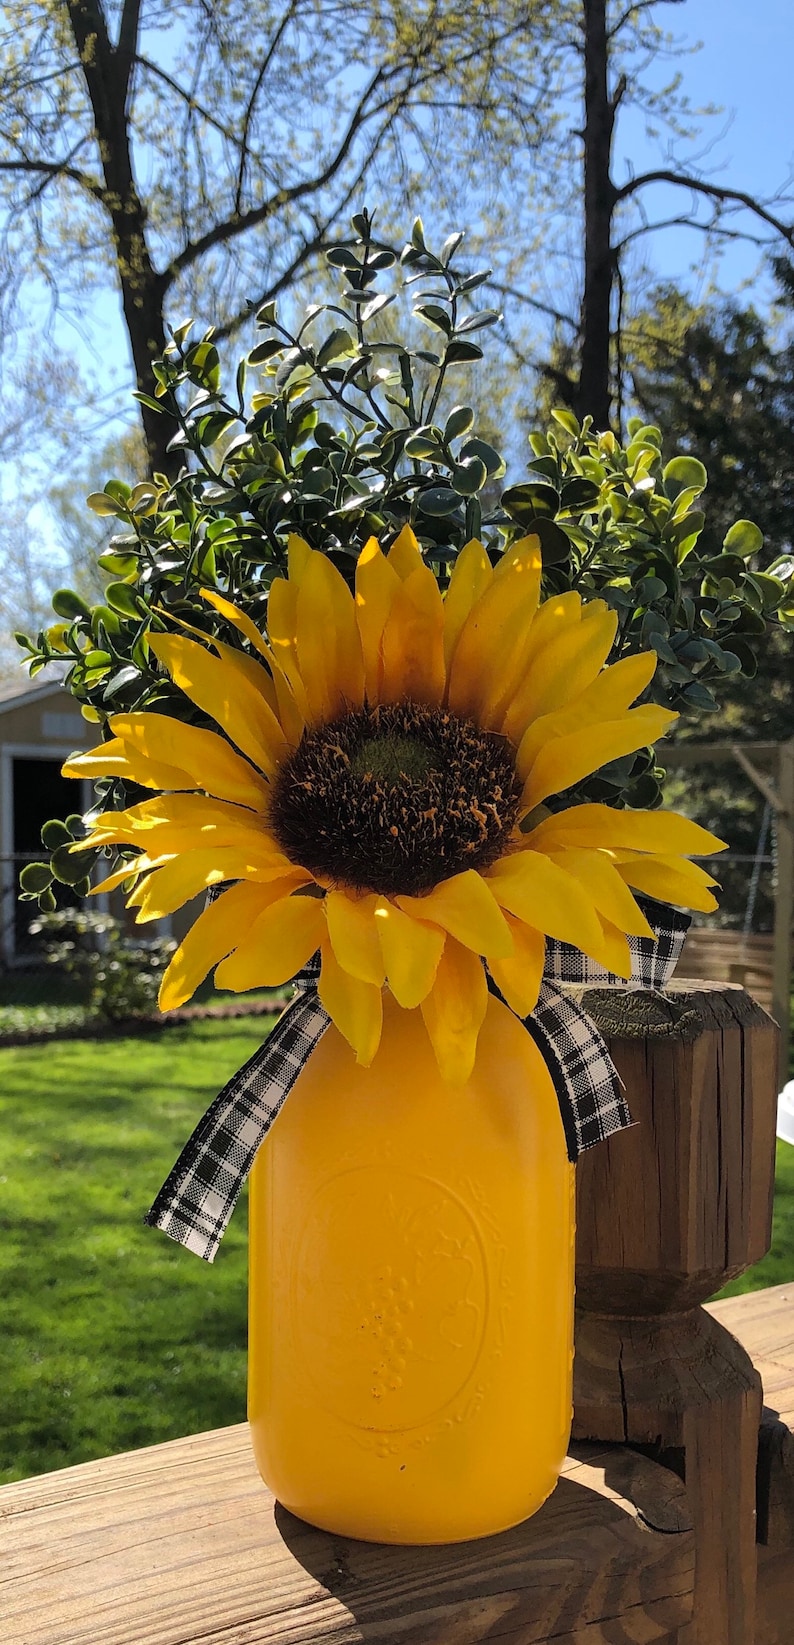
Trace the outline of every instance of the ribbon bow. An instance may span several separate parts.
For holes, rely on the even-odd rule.
[[[212,1263],[256,1154],[283,1106],[309,1056],[331,1022],[316,993],[320,961],[313,961],[295,978],[298,992],[264,1043],[215,1098],[199,1122],[144,1219],[205,1260]],[[587,1013],[564,991],[565,985],[628,985],[569,945],[549,939],[544,976],[537,1005],[523,1023],[546,1061],[558,1098],[569,1160],[575,1161],[583,1151],[632,1123],[619,1078],[604,1040]],[[656,938],[628,937],[632,961],[631,987],[662,989],[673,973],[690,921],[686,914],[640,898]],[[490,992],[501,997],[490,977]]]

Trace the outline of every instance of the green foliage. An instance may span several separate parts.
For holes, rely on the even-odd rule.
[[[73,909],[43,913],[30,926],[31,933],[44,937],[47,961],[79,982],[89,1016],[111,1023],[154,1013],[161,977],[176,945],[172,940],[160,938],[144,943],[125,937],[121,921],[109,915]]]
[[[356,556],[370,534],[387,542],[409,521],[442,585],[462,545],[480,536],[494,561],[520,534],[537,533],[543,549],[546,594],[572,589],[605,600],[620,616],[613,658],[652,647],[660,660],[650,695],[687,716],[714,710],[725,680],[754,673],[771,618],[794,623],[790,560],[761,572],[756,564],[761,532],[747,519],[733,524],[716,547],[705,535],[706,468],[689,452],[664,459],[660,427],[634,418],[625,445],[561,408],[547,431],[531,434],[527,473],[505,485],[506,462],[494,443],[478,435],[476,411],[460,398],[463,383],[499,313],[474,305],[489,272],[460,262],[462,235],[453,235],[435,252],[418,218],[402,251],[377,236],[368,212],[354,215],[350,240],[331,249],[327,262],[342,284],[338,299],[312,306],[296,333],[283,324],[272,301],[257,312],[262,339],[237,366],[229,390],[211,331],[197,337],[191,321],[178,327],[156,368],[157,391],[151,402],[174,428],[169,448],[183,457],[176,480],[159,474],[134,486],[113,478],[88,504],[122,526],[99,563],[112,578],[103,604],[86,611],[62,589],[55,598],[62,621],[27,644],[32,674],[55,656],[69,660],[68,684],[89,718],[103,725],[114,711],[146,706],[195,713],[149,656],[148,633],[182,626],[242,643],[199,594],[202,587],[220,588],[265,626],[269,583],[286,569],[287,534],[297,531],[352,579]],[[575,793],[617,804],[659,804],[659,779],[650,750],[608,766]],[[400,317],[409,298],[422,332],[380,318],[393,303]],[[56,880],[76,870],[62,844],[50,859]],[[123,801],[122,785],[107,779],[98,789],[102,807]]]

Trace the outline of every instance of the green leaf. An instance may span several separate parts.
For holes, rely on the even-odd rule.
[[[248,363],[252,366],[263,364],[286,347],[285,341],[276,336],[271,336],[258,343],[248,355]]]
[[[68,846],[60,846],[52,853],[51,860],[52,875],[61,883],[73,886],[85,877],[86,871],[86,857],[85,853],[73,854]]]
[[[471,291],[488,281],[493,271],[490,268],[473,273],[457,283],[457,293],[462,294]]]
[[[326,261],[333,267],[358,270],[361,266],[360,259],[348,245],[332,246],[326,253]]]
[[[84,599],[73,590],[65,588],[58,588],[52,596],[52,605],[53,609],[59,617],[72,621],[82,618],[90,618],[90,608]]]
[[[778,606],[786,592],[785,584],[778,579],[767,574],[757,573],[746,573],[744,579],[745,585],[751,585],[760,597],[763,613],[770,614],[776,611]]]
[[[478,456],[469,456],[461,462],[453,465],[452,470],[452,483],[454,488],[460,495],[468,497],[476,494],[486,482],[488,476],[485,464]]]
[[[432,303],[419,304],[413,312],[433,327],[442,331],[449,337],[452,332],[452,322],[450,316],[445,309],[438,304]]]
[[[449,515],[455,512],[459,506],[460,500],[457,494],[449,488],[438,486],[420,492],[417,498],[417,507],[422,513],[434,517],[441,517]]]
[[[472,407],[461,405],[453,408],[448,417],[444,429],[444,438],[448,442],[467,433],[474,423],[474,412]]]
[[[565,408],[553,408],[551,414],[554,420],[574,439],[578,439],[581,433],[581,427],[573,412]]]
[[[502,504],[510,516],[520,524],[539,515],[554,517],[558,512],[560,501],[559,494],[555,488],[541,482],[526,482],[510,488],[503,493]]]
[[[405,455],[416,460],[427,460],[439,455],[439,448],[437,442],[423,434],[413,434],[408,437],[404,444]]]
[[[50,887],[53,878],[53,874],[49,864],[36,862],[27,864],[22,869],[19,878],[21,887],[26,891],[35,895],[39,895]]]
[[[561,492],[560,503],[561,508],[565,510],[581,510],[593,504],[598,500],[600,488],[593,480],[580,476],[576,476],[563,484]]]
[[[668,497],[674,500],[683,489],[691,489],[696,496],[706,488],[708,476],[704,465],[696,458],[689,456],[678,456],[669,461],[663,471],[663,478]]]
[[[52,851],[59,846],[72,843],[72,836],[68,827],[60,820],[55,819],[45,822],[41,830],[42,842],[48,850]]]
[[[486,474],[489,479],[501,478],[504,474],[506,469],[506,464],[500,453],[491,445],[487,442],[478,438],[474,438],[467,441],[460,450],[459,457],[461,461],[476,458],[480,460],[485,468]]]
[[[750,558],[762,548],[764,540],[763,534],[758,526],[749,520],[741,519],[732,524],[723,541],[723,548],[745,559]]]
[[[104,491],[89,494],[86,500],[88,507],[96,514],[103,517],[108,517],[112,516],[126,518],[128,513],[127,506],[111,496]]]
[[[333,330],[318,349],[316,359],[318,368],[322,369],[335,360],[356,355],[358,351],[358,345],[350,333],[344,328],[339,327]]]
[[[105,591],[105,596],[107,603],[112,609],[127,617],[136,618],[140,616],[140,608],[139,601],[130,585],[125,582],[119,581],[108,584]]]
[[[458,363],[470,363],[483,358],[483,350],[476,345],[463,340],[459,341],[454,338],[447,346],[444,357],[447,365]]]
[[[501,312],[492,310],[482,310],[466,317],[456,328],[455,336],[460,336],[498,323],[502,318]]]
[[[217,393],[220,381],[220,363],[217,349],[213,344],[206,340],[190,347],[185,356],[185,368],[191,381],[207,389],[212,393]]]

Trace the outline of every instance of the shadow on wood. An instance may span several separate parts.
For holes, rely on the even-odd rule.
[[[614,1640],[677,1642],[692,1613],[694,1553],[681,1484],[665,1468],[624,1448],[584,1446],[569,1458],[557,1490],[534,1518],[501,1536],[440,1548],[395,1548],[344,1540],[313,1529],[278,1507],[258,1479],[245,1425],[40,1477],[0,1489],[0,1638],[20,1645],[198,1645],[319,1645],[326,1640],[336,1645],[475,1645],[496,1638],[504,1645],[611,1645]]]

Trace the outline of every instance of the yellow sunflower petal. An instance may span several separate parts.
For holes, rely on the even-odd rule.
[[[518,744],[536,713],[534,702],[535,683],[531,674],[542,653],[552,646],[561,635],[577,628],[581,621],[582,605],[581,596],[574,590],[548,598],[539,606],[532,626],[524,679],[507,708],[500,728],[503,733]]]
[[[585,728],[621,718],[649,683],[657,664],[656,653],[650,652],[628,657],[604,669],[587,688],[563,707],[533,721],[522,738],[517,758],[518,773],[525,778],[539,752],[547,742]]]
[[[413,701],[433,706],[442,702],[446,680],[443,643],[444,621],[443,601],[436,579],[429,567],[420,566],[398,586],[384,629],[382,643],[383,670],[380,698],[383,702]]]
[[[508,1006],[521,1018],[528,1016],[537,1003],[543,974],[545,955],[545,937],[541,932],[508,914],[508,922],[514,942],[514,955],[507,959],[489,961],[489,969]]]
[[[556,862],[576,879],[589,895],[598,913],[625,933],[654,939],[653,930],[628,890],[625,882],[611,858],[604,852],[572,847],[549,853],[550,860]]]
[[[401,583],[396,571],[387,561],[373,536],[365,544],[358,559],[356,573],[356,614],[364,661],[366,695],[369,703],[379,703],[383,670],[382,649],[383,632],[393,602]]]
[[[593,900],[574,877],[546,856],[531,850],[523,850],[499,860],[487,873],[488,884],[500,905],[526,923],[554,938],[572,944],[600,962],[603,951],[603,934]]]
[[[203,588],[199,590],[200,597],[210,604],[247,638],[249,642],[258,653],[266,659],[269,665],[273,660],[273,654],[265,638],[248,614],[222,596],[214,589]]]
[[[530,810],[551,795],[560,793],[609,762],[656,742],[678,718],[677,714],[655,705],[644,705],[628,712],[620,719],[586,727],[549,741],[540,749],[527,777],[522,795],[522,805]],[[520,771],[521,753],[520,746],[518,760]]]
[[[272,852],[278,849],[260,819],[248,809],[235,804],[193,793],[163,793],[120,812],[109,811],[97,817],[90,825],[90,832],[86,840],[77,843],[74,849],[89,849],[104,843],[124,843],[149,845],[155,830],[159,840],[173,833],[176,841],[175,849],[182,849],[185,841],[194,848],[206,844],[243,844]]]
[[[269,638],[276,661],[290,685],[301,713],[307,718],[308,706],[298,664],[297,647],[297,615],[298,585],[280,577],[273,580],[269,591],[267,614]]]
[[[327,931],[321,898],[299,894],[282,897],[266,908],[246,931],[236,949],[219,965],[215,978],[216,987],[239,992],[257,987],[278,986],[291,979],[317,950]]]
[[[463,547],[454,563],[444,603],[444,640],[445,662],[448,670],[464,625],[474,605],[489,585],[493,576],[493,569],[482,544],[473,538]]]
[[[105,776],[120,776],[147,788],[172,791],[194,786],[182,768],[139,758],[132,749],[127,749],[120,739],[115,738],[82,754],[72,756],[64,762],[61,773],[64,777],[93,779]]]
[[[544,820],[525,839],[533,850],[555,849],[563,844],[618,850],[623,847],[668,855],[709,855],[727,849],[726,844],[704,828],[678,813],[646,810],[617,810],[606,805],[593,803],[569,808]]]
[[[241,934],[274,898],[282,894],[279,885],[240,884],[230,888],[200,914],[173,955],[161,982],[158,1005],[162,1011],[169,1011],[185,1003],[214,966],[235,948]]]
[[[267,803],[268,785],[246,760],[236,753],[224,739],[209,730],[192,726],[170,716],[143,712],[113,715],[109,725],[132,755],[133,750],[141,767],[149,757],[155,762],[181,766],[191,787],[260,811]]]
[[[473,718],[481,725],[497,727],[503,717],[505,704],[524,677],[533,620],[537,611],[540,581],[540,541],[534,536],[523,539],[508,551],[490,583],[473,607],[464,625],[451,664],[448,696],[449,706],[457,714]]]
[[[713,886],[719,882],[699,863],[679,855],[653,854],[623,848],[605,853],[616,867],[635,862],[659,861],[667,864],[686,877],[693,885],[707,887]]]
[[[442,1076],[449,1084],[462,1085],[468,1080],[473,1069],[479,1032],[487,1010],[488,992],[484,968],[481,959],[469,949],[450,937],[441,957],[433,986],[421,1005],[422,1014]]]
[[[257,694],[263,698],[271,712],[278,720],[276,691],[270,672],[259,659],[240,649],[229,645],[218,637],[214,635],[206,637],[218,656],[234,675],[247,681]]]
[[[142,923],[168,916],[210,886],[233,880],[260,880],[281,887],[280,895],[284,896],[311,878],[305,870],[290,869],[285,876],[283,869],[277,874],[261,868],[249,854],[236,848],[188,852],[175,857],[140,880],[128,899],[128,907],[138,907],[137,922]]]
[[[377,900],[375,916],[388,985],[398,1004],[405,1009],[411,1009],[419,1005],[432,987],[445,943],[445,932],[405,913],[391,901],[382,898]]]
[[[226,731],[232,742],[268,775],[273,775],[288,751],[283,732],[275,715],[263,696],[254,687],[242,666],[229,659],[243,654],[231,653],[229,657],[214,657],[199,644],[182,636],[166,635],[149,635],[150,648],[167,669],[174,681],[196,705],[204,710]]]
[[[695,880],[684,870],[697,866],[675,858],[666,859],[658,857],[638,857],[632,860],[616,863],[616,871],[624,881],[635,889],[666,902],[701,912],[713,912],[718,906],[717,900],[706,884]]]
[[[297,605],[297,652],[299,669],[306,693],[309,721],[313,724],[327,723],[345,712],[362,707],[364,694],[364,666],[353,597],[338,570],[324,554],[313,552],[300,582]]]
[[[310,562],[312,551],[306,540],[296,533],[289,533],[288,538],[288,574],[290,582],[296,586],[300,584]]]
[[[351,976],[380,988],[385,981],[385,969],[375,914],[379,899],[373,894],[358,897],[341,891],[332,891],[324,898],[330,945],[340,966]]]
[[[548,713],[576,696],[594,681],[602,668],[613,643],[617,626],[617,613],[606,609],[584,621],[585,606],[582,612],[582,621],[567,623],[558,636],[534,657],[524,677],[521,687],[521,699],[529,705],[528,721]]]
[[[623,931],[602,916],[601,920],[604,942],[604,948],[601,962],[607,970],[627,980],[631,977],[632,969],[631,954],[626,936]]]
[[[135,880],[141,871],[136,860],[124,864],[97,884],[92,886],[87,894],[90,896],[109,893],[121,886],[130,879]]]
[[[418,569],[422,568],[424,564],[417,539],[411,527],[406,525],[400,531],[388,553],[388,562],[401,581],[405,581]]]
[[[372,1063],[380,1042],[382,1027],[382,989],[374,984],[352,976],[340,966],[330,942],[323,944],[321,972],[318,987],[319,998],[337,1028],[355,1051],[357,1062],[367,1068]]]
[[[467,870],[441,882],[423,896],[399,895],[394,900],[403,911],[419,920],[428,921],[440,926],[463,945],[488,958],[509,957],[512,952],[512,939],[509,928],[492,889],[476,870]]]

